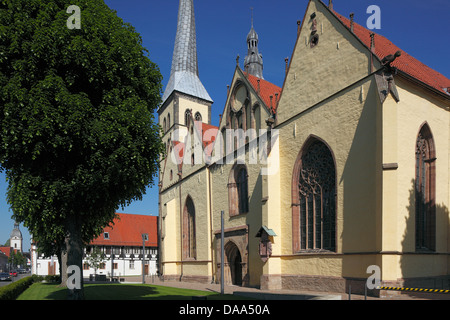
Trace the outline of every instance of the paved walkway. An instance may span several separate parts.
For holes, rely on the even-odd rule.
[[[224,287],[224,294],[233,294],[261,300],[366,300],[450,300],[450,294],[438,294],[416,293],[410,292],[406,293],[392,292],[394,295],[385,298],[369,297],[365,298],[364,295],[349,294],[345,293],[323,292],[298,291],[292,290],[261,290],[257,288],[252,288],[230,285]],[[151,284],[172,287],[209,291],[220,293],[221,289],[220,284],[213,284],[197,283],[174,281],[162,281],[155,277],[146,277],[146,283]],[[127,281],[136,282],[142,282],[142,278],[136,278],[132,279],[126,279]]]

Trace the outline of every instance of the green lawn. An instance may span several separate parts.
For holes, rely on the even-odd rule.
[[[193,296],[207,296],[207,300],[222,300],[241,299],[232,295],[223,295],[213,292],[184,289],[152,285],[134,284],[84,284],[85,299],[88,300],[191,300]],[[65,300],[67,296],[67,288],[60,288],[58,284],[44,283],[35,283],[19,296],[17,300]]]

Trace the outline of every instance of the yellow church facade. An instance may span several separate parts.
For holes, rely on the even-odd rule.
[[[238,61],[218,127],[211,125],[210,113],[212,100],[203,90],[189,91],[187,85],[174,88],[166,96],[158,113],[168,151],[161,163],[160,190],[160,232],[161,270],[163,278],[185,281],[220,282],[222,265],[226,283],[268,289],[290,289],[343,292],[351,285],[353,291],[364,291],[370,265],[379,268],[382,285],[446,288],[449,284],[450,130],[450,80],[419,62],[386,39],[342,16],[319,0],[310,0],[286,71],[284,86],[280,88],[262,78],[262,62],[257,51],[258,38],[253,26],[247,38],[249,52],[242,70]],[[193,19],[193,1],[180,0],[179,20],[186,15]],[[221,211],[224,215],[224,264],[221,260]],[[192,72],[198,76],[197,70],[182,69],[180,73]]]

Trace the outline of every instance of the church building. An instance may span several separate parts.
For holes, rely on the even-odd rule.
[[[24,255],[27,260],[27,266],[29,263],[29,254],[24,252],[23,251],[23,237],[21,232],[19,228],[19,224],[15,221],[14,227],[10,235],[9,242],[9,246],[0,246],[0,272],[10,271],[11,267],[10,258],[11,254],[18,253]],[[26,266],[21,266],[24,267]]]
[[[299,28],[293,52],[286,67],[286,76],[282,89],[263,78],[263,60],[258,51],[258,35],[252,25],[247,37],[248,54],[242,70],[238,59],[223,111],[217,127],[211,124],[211,109],[213,102],[200,79],[198,71],[193,0],[180,0],[177,31],[171,73],[158,113],[167,152],[161,161],[160,184],[160,272],[165,279],[185,281],[220,282],[223,264],[225,283],[267,289],[292,289],[318,291],[346,292],[351,284],[353,292],[364,292],[369,266],[375,266],[380,270],[382,286],[448,288],[450,284],[450,213],[450,80],[417,60],[385,38],[334,11],[332,1],[310,0]],[[221,211],[224,219],[224,262],[221,261]]]
[[[15,251],[22,252],[23,250],[23,239],[22,234],[19,228],[19,224],[16,222],[15,221],[14,228],[11,233],[10,238],[10,245]]]

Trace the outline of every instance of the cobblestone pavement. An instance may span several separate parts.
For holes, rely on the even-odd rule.
[[[361,295],[357,294],[337,293],[333,292],[316,292],[306,291],[284,290],[261,290],[257,288],[253,288],[230,285],[224,287],[224,294],[232,294],[244,296],[261,300],[366,300],[450,300],[450,294],[440,294],[422,293],[410,292],[404,293],[389,291],[389,296],[380,298]],[[145,280],[147,284],[151,284],[172,287],[209,291],[220,293],[221,289],[220,284],[184,282],[176,281],[162,281],[158,278],[149,276]],[[142,278],[136,278],[132,279],[126,279],[126,281],[137,282],[142,282]]]

